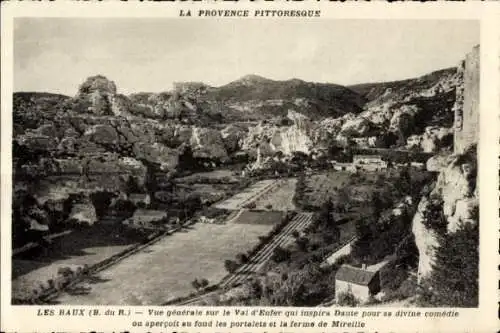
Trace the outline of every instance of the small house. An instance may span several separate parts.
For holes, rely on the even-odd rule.
[[[378,271],[368,271],[365,266],[361,268],[359,268],[349,265],[342,265],[337,272],[335,278],[335,294],[337,300],[340,293],[351,293],[362,303],[368,301],[370,297],[376,295],[380,290],[380,277]]]
[[[385,169],[387,168],[387,162],[383,160],[381,156],[379,155],[356,155],[354,156],[353,157],[353,166],[358,169],[361,169],[369,171],[373,171]]]
[[[143,229],[164,229],[166,224],[168,223],[168,215],[166,211],[155,210],[143,209],[140,208],[135,211],[132,217],[131,217],[121,222],[125,225],[132,228]]]

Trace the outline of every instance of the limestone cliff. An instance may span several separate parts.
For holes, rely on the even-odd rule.
[[[456,232],[459,226],[464,223],[478,223],[477,218],[474,214],[475,209],[477,209],[479,204],[478,191],[476,184],[476,175],[477,171],[475,151],[470,151],[465,155],[459,155],[450,157],[451,161],[447,165],[439,174],[435,187],[428,197],[424,197],[418,205],[418,209],[413,220],[413,232],[415,236],[415,240],[419,253],[419,265],[418,272],[419,280],[430,276],[435,258],[435,251],[439,246],[437,234],[440,226],[431,224],[433,221],[428,220],[427,211],[436,199],[439,203],[438,209],[441,209],[446,221],[446,232],[451,233]]]
[[[479,50],[477,46],[466,58],[459,68],[459,83],[456,90],[457,98],[453,108],[455,112],[455,126],[454,155],[447,157],[439,156],[429,160],[427,166],[430,171],[437,171],[441,168],[435,187],[429,196],[422,198],[413,221],[413,231],[419,252],[419,268],[418,273],[420,281],[430,276],[432,272],[436,249],[439,247],[437,236],[438,231],[448,233],[454,233],[462,223],[478,223],[478,208],[479,202],[477,180],[478,176],[476,147],[478,140],[477,124],[479,117],[478,101],[479,97]],[[432,219],[426,213],[437,201],[440,205],[433,207],[441,210],[444,217],[445,227],[436,225],[436,221]]]
[[[311,123],[309,119],[290,110],[287,117],[294,122],[292,126],[285,126],[269,125],[262,122],[255,126],[249,128],[247,135],[242,142],[242,149],[254,153],[259,147],[261,153],[265,155],[269,155],[279,151],[286,155],[290,155],[294,152],[310,153],[313,143],[311,139]]]

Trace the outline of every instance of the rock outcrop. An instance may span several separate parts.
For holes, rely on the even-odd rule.
[[[293,125],[287,126],[268,125],[261,122],[256,126],[249,128],[247,135],[243,140],[242,145],[242,149],[255,154],[258,147],[263,155],[269,155],[279,151],[286,155],[290,155],[294,152],[302,152],[307,154],[310,152],[313,145],[310,121],[307,117],[296,115],[298,114],[290,110],[287,117],[293,121]]]
[[[417,135],[411,135],[407,140],[406,148],[410,149],[415,148],[424,152],[428,152],[428,153],[440,151],[444,148],[451,148],[453,141],[453,128],[446,128],[433,126],[431,127],[426,127],[423,134]]]
[[[474,215],[474,211],[478,208],[479,203],[478,192],[476,185],[476,175],[477,171],[476,162],[476,157],[474,152],[468,152],[467,155],[453,156],[451,161],[441,172],[438,177],[435,187],[428,197],[424,197],[419,204],[417,212],[414,217],[413,222],[413,231],[417,247],[419,251],[419,263],[418,274],[419,280],[429,277],[432,272],[435,256],[436,249],[439,247],[437,226],[433,226],[432,222],[425,220],[428,218],[426,212],[430,204],[430,200],[438,200],[442,203],[440,207],[446,220],[446,232],[451,233],[455,232],[462,223],[478,223],[477,216]]]
[[[457,90],[457,98],[454,106],[455,118],[455,134],[454,149],[455,153],[462,153],[477,142],[479,137],[479,95],[480,84],[479,80],[480,76],[480,59],[479,46],[476,46],[471,53],[467,54],[466,59],[458,66],[458,73],[461,83],[462,83]]]
[[[478,176],[476,147],[478,139],[477,127],[479,110],[478,108],[479,92],[479,54],[477,47],[466,58],[459,70],[459,76],[460,82],[456,90],[457,98],[454,106],[455,114],[455,133],[454,149],[455,155],[449,157],[443,156],[438,156],[428,161],[427,170],[436,171],[441,168],[435,187],[429,196],[422,199],[413,220],[413,231],[420,256],[418,272],[419,281],[429,277],[433,270],[436,250],[440,247],[437,238],[438,231],[450,234],[456,232],[460,225],[470,223],[479,223],[478,209],[479,201],[477,181]],[[426,213],[434,199],[441,203],[437,208],[441,210],[445,220],[445,230],[440,226],[433,225],[437,222],[429,219]]]

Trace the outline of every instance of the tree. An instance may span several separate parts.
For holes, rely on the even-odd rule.
[[[291,254],[290,251],[279,246],[278,247],[274,249],[273,254],[271,258],[274,262],[279,263],[285,261],[286,261],[290,258]]]
[[[341,306],[346,306],[353,307],[359,304],[359,300],[350,292],[340,292],[337,296],[337,304]]]
[[[357,240],[353,245],[352,253],[354,257],[364,261],[370,256],[371,252],[371,243],[374,237],[373,233],[372,226],[371,227],[372,222],[365,218],[361,218],[356,221],[355,227]]]
[[[197,280],[199,279],[194,279],[191,283],[193,287],[197,290],[200,289],[201,285],[199,281]]]
[[[224,264],[225,268],[230,274],[234,273],[237,269],[238,268],[238,264],[235,261],[231,260],[225,260]]]
[[[439,196],[432,196],[428,198],[428,203],[423,213],[424,216],[423,223],[428,229],[431,229],[442,235],[446,233],[447,229],[448,222],[444,214],[443,207],[443,199]]]
[[[202,280],[201,278],[200,284],[201,288],[205,288],[209,285],[209,281],[207,279],[203,278]]]
[[[296,243],[298,247],[301,251],[307,251],[307,248],[309,243],[309,239],[306,237],[298,237],[300,238],[296,238]]]
[[[479,252],[478,248],[479,244],[479,222],[477,219],[477,223],[470,223],[461,225],[455,233],[448,234],[440,236],[439,243],[440,245],[436,252],[436,258],[430,278],[429,282],[432,287],[431,296],[429,301],[432,305],[441,306],[470,307],[474,307],[478,305],[478,276]]]
[[[241,264],[243,264],[247,263],[249,259],[248,258],[245,254],[241,253],[238,253],[236,257],[238,262]]]

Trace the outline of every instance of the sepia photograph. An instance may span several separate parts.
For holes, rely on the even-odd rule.
[[[480,75],[480,25],[478,20],[362,19],[281,20],[235,19],[16,17],[13,30],[12,227],[11,305],[245,306],[314,307],[475,308],[479,307],[479,209],[478,162]]]

